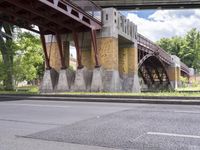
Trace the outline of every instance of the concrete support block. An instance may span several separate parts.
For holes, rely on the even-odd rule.
[[[139,80],[138,74],[134,74],[133,79],[133,81],[132,92],[136,93],[141,92],[141,86]]]
[[[72,91],[84,92],[85,91],[90,91],[91,82],[92,76],[92,71],[88,70],[85,67],[81,69],[77,69],[75,77],[74,86],[73,85]]]
[[[138,71],[138,53],[137,44],[136,42],[134,43],[121,45],[119,52],[119,66],[120,76],[122,77],[123,81],[123,91],[128,92],[139,92],[141,91],[141,87],[139,82]]]
[[[103,70],[100,68],[95,68],[93,71],[92,80],[91,87],[91,91],[94,92],[99,92],[103,91],[103,79],[102,81],[103,74]]]
[[[178,67],[171,66],[167,68],[167,71],[170,83],[172,89],[177,89],[178,88],[178,84],[180,80],[180,68]]]
[[[44,73],[43,79],[40,87],[40,92],[43,93],[49,93],[53,92],[58,80],[58,75],[57,71],[54,70],[56,69],[52,69],[50,70],[46,70]]]
[[[122,80],[120,79],[119,72],[116,70],[104,70],[103,77],[103,87],[104,87],[103,91],[110,92],[118,92],[122,91]]]
[[[178,88],[178,82],[176,81],[170,81],[171,88],[174,90]]]
[[[129,76],[125,77],[123,77],[123,83],[122,87],[124,92],[130,92],[137,93],[141,92],[141,86],[139,80],[138,74],[134,74],[134,75],[130,77],[131,76],[127,77]]]
[[[56,87],[56,91],[59,92],[63,92],[70,91],[70,89],[71,85],[74,80],[75,76],[74,72],[68,69],[67,70],[63,69],[65,70],[60,70],[59,72],[58,83]]]

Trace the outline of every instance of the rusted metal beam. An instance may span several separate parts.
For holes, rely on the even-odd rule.
[[[56,24],[57,26],[56,28],[58,29],[59,26],[63,26],[62,27],[67,29],[70,30],[74,30],[72,29],[74,28],[69,25],[65,25],[59,22],[59,20],[58,20],[59,18],[49,18],[51,17],[45,14],[43,13],[45,12],[40,12],[32,7],[34,6],[34,5],[32,1],[30,1],[30,4],[21,3],[17,0],[13,1],[14,0],[6,0],[13,5],[14,5],[20,8],[32,13],[45,19],[45,20],[49,20],[48,21]],[[56,11],[56,8],[55,9]]]
[[[65,59],[63,53],[62,41],[60,36],[61,35],[57,33],[56,36],[58,47],[61,60],[61,67],[62,65],[61,69],[66,69],[67,67],[66,66]]]
[[[94,52],[95,56],[95,68],[96,68],[100,67],[99,63],[98,52],[97,46],[96,35],[96,30],[93,30],[92,28],[91,32],[91,36],[93,47]]]
[[[93,0],[95,3],[102,7],[114,7],[121,10],[126,10],[131,9],[129,10],[138,9],[172,9],[189,8],[199,8],[200,4],[200,1],[198,0],[162,0]]]
[[[31,28],[27,26],[23,25],[16,24],[16,22],[15,21],[7,20],[9,19],[5,20],[7,19],[1,19],[1,18],[0,16],[0,21],[5,22],[10,24],[19,26],[20,27],[31,31],[39,34],[41,33],[37,30]]]
[[[147,72],[151,80],[152,84],[156,83],[155,82],[154,79],[152,75],[152,72],[151,72],[149,67],[145,65],[144,64],[146,71],[147,69]]]
[[[29,20],[31,19],[27,17],[28,18],[16,15],[16,13],[12,10],[10,9],[8,10],[1,7],[0,6],[0,10],[11,16],[13,16],[13,18],[17,18],[25,21],[29,23],[29,24],[33,24],[33,21]],[[44,28],[42,29],[47,29],[55,33],[57,28],[53,28],[49,27],[46,26],[41,23],[35,21],[34,24],[39,25],[37,26]]]
[[[50,59],[48,55],[46,46],[45,37],[43,31],[42,27],[41,29],[40,27],[40,36],[41,40],[44,53],[46,66],[46,69],[49,70],[51,69],[50,63]]]
[[[138,46],[139,44],[138,48],[143,47],[144,49],[142,50],[146,49],[146,51],[151,50],[149,51],[155,52],[153,53],[159,52],[159,56],[161,60],[162,59],[165,63],[170,64],[172,64],[171,58],[170,54],[169,54],[160,47],[158,46],[150,40],[143,36],[144,35],[138,34],[137,36],[138,42]]]
[[[89,28],[100,29],[101,29],[101,22],[98,22],[96,19],[94,22],[94,18],[93,18],[86,13],[82,10],[77,7],[78,6],[73,5],[73,3],[68,1],[57,0],[53,0],[52,3],[46,0],[38,0],[41,2],[65,14],[65,15],[70,17],[71,18],[72,18],[78,22],[81,22],[79,23],[83,24]],[[68,8],[64,10],[64,9],[57,7],[59,2],[63,3],[63,1],[66,6]],[[85,20],[89,19],[88,20],[90,21],[83,21]],[[74,10],[74,14],[73,12]],[[74,15],[75,14],[77,15]]]
[[[139,69],[145,61],[150,57],[155,56],[153,55],[155,54],[151,53],[146,55],[139,61],[138,66]]]

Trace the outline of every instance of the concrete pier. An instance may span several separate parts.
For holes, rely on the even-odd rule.
[[[180,69],[180,58],[174,55],[171,55],[171,60],[172,58],[173,63],[172,65],[167,67],[167,71],[169,79],[171,86],[172,89],[177,89],[179,87],[180,83],[180,74],[181,76]]]

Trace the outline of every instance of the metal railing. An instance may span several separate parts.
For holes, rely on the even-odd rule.
[[[84,11],[89,15],[97,20],[101,22],[102,20],[102,8],[98,6],[93,2],[90,0],[66,0],[64,1],[68,1],[76,5],[76,6],[80,8]]]
[[[159,53],[160,58],[164,61],[170,64],[172,60],[171,59],[171,55],[167,53],[167,52],[157,45],[150,40],[143,36],[144,35],[138,34],[137,36],[138,44],[139,44],[144,47],[148,49],[153,52],[158,53]]]
[[[142,35],[140,34],[139,33],[137,37],[138,43],[139,44],[144,47],[151,51],[152,52],[158,52],[161,59],[169,64],[172,63],[171,55],[169,54],[163,49],[148,39]],[[184,71],[184,72],[189,74],[190,70],[189,72],[189,67],[187,65],[182,62],[181,63],[181,70]]]

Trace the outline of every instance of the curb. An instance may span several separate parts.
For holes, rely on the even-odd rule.
[[[0,94],[0,101],[7,101],[26,100],[37,100],[56,101],[61,101],[80,102],[95,102],[114,103],[130,103],[157,104],[166,104],[193,105],[200,105],[200,97],[171,97],[162,97],[148,96],[150,97],[144,96],[114,96],[102,95],[104,96],[96,95],[51,95],[26,95],[22,94],[18,95],[19,94],[15,95]]]
[[[136,96],[120,95],[89,95],[89,94],[84,95],[66,94],[68,95],[60,94],[61,95],[55,94],[0,94],[0,98],[3,97],[41,97],[41,98],[45,97],[50,98],[48,97],[65,98],[73,97],[80,98],[78,97],[83,98],[81,97],[88,98],[92,98],[90,97],[95,98],[124,98],[141,99],[170,99],[187,100],[200,100],[200,97],[196,97],[180,96]]]

